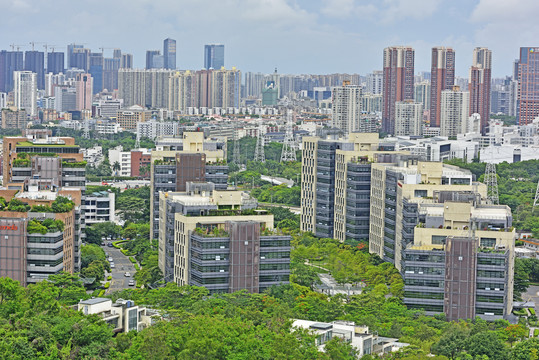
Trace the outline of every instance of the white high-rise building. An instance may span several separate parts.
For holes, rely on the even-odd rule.
[[[13,75],[14,83],[14,104],[17,109],[24,109],[31,116],[37,116],[37,74],[30,71],[14,71]]]
[[[408,101],[395,102],[395,136],[417,136],[422,135],[422,131],[423,107],[423,103]]]
[[[373,71],[373,73],[367,75],[367,92],[371,93],[372,94],[382,94],[383,88],[383,71]]]
[[[357,85],[350,85],[346,81],[342,86],[332,87],[332,126],[340,129],[347,133],[358,131],[360,131],[359,126],[361,111],[361,86]]]
[[[469,117],[469,91],[461,91],[459,86],[454,86],[452,90],[443,90],[441,96],[441,115],[440,134],[441,136],[454,137],[460,134],[466,133],[468,129]]]

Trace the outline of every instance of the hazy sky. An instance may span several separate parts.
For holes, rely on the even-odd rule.
[[[227,68],[235,66],[244,71],[272,72],[276,66],[280,73],[325,73],[344,72],[365,74],[375,69],[382,69],[382,48],[392,45],[412,45],[415,49],[415,71],[430,71],[430,48],[437,45],[452,46],[456,51],[457,76],[467,76],[474,46],[486,46],[493,50],[493,76],[510,75],[512,61],[517,58],[519,46],[539,46],[538,0],[189,0],[0,0],[2,19],[0,23],[0,49],[10,49],[9,44],[24,44],[23,50],[31,49],[30,41],[51,43],[64,52],[68,43],[83,43],[97,53],[99,47],[116,47],[133,54],[136,67],[144,67],[146,49],[162,49],[162,40],[168,36],[177,40],[177,64],[179,69],[200,69],[203,65],[203,45],[207,43],[225,43],[225,64]],[[105,56],[111,56],[113,50],[106,49]],[[42,43],[35,46],[43,50]]]

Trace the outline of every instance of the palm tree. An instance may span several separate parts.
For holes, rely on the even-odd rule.
[[[114,162],[114,163],[112,167],[113,171],[115,171],[115,176],[118,176],[118,171],[122,170],[121,169],[121,167],[118,161]]]

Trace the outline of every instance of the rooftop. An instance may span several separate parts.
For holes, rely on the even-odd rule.
[[[93,305],[106,302],[111,302],[111,300],[107,298],[90,298],[92,299],[84,300],[80,301],[80,304],[87,305]]]

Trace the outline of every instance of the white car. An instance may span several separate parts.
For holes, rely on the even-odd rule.
[[[112,261],[110,264],[110,268],[115,268],[115,265]]]
[[[125,272],[124,276],[126,277],[130,277],[132,275],[128,272]]]
[[[108,260],[109,262],[113,262],[115,260],[111,257],[109,257]]]

